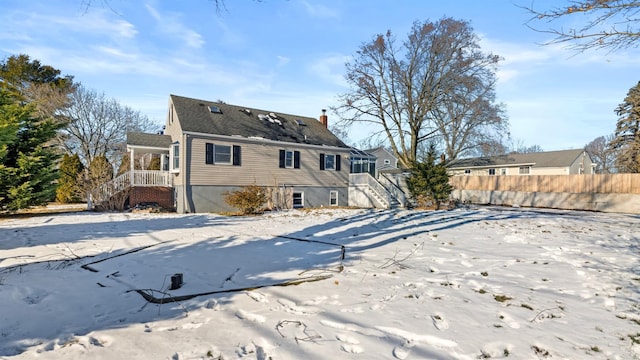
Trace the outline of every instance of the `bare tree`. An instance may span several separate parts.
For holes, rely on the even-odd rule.
[[[340,104],[332,110],[340,115],[342,125],[348,127],[356,123],[372,123],[378,129],[371,136],[383,135],[402,166],[409,167],[416,161],[420,145],[444,137],[450,138],[453,133],[454,122],[459,120],[455,135],[473,133],[487,124],[485,116],[487,112],[470,110],[476,108],[471,102],[483,98],[490,107],[493,83],[484,76],[500,61],[498,56],[479,52],[478,39],[467,22],[446,18],[434,22],[415,22],[406,39],[399,47],[391,32],[378,35],[370,42],[362,44],[354,60],[346,64],[346,78],[352,90],[339,96]],[[465,134],[450,143],[461,149],[465,149],[467,139]]]
[[[504,105],[495,103],[495,73],[496,67],[495,59],[476,54],[477,59],[476,64],[471,70],[473,75],[462,77],[460,83],[451,92],[444,95],[446,99],[441,106],[435,108],[433,119],[437,126],[447,159],[453,160],[462,155],[467,155],[472,153],[488,144],[493,144],[498,142],[508,134],[508,123]]]
[[[637,47],[640,39],[640,1],[630,0],[567,0],[563,5],[549,9],[541,10],[534,8],[535,4],[532,0],[532,5],[524,8],[534,16],[526,24],[531,28],[537,31],[551,34],[555,36],[548,44],[567,43],[572,50],[583,51],[589,49],[606,49],[613,51],[628,48]],[[562,19],[568,19],[582,25],[567,28],[561,27],[541,29],[533,25],[534,22],[545,22],[550,23]]]
[[[598,165],[597,170],[598,173],[605,174],[616,173],[615,161],[617,152],[614,148],[610,147],[610,142],[614,139],[614,135],[610,133],[610,135],[598,137],[586,145],[585,149],[590,155],[593,161]]]
[[[509,138],[506,147],[506,153],[535,153],[544,151],[541,146],[536,144],[532,145],[528,145],[521,139]]]
[[[102,155],[113,165],[119,164],[124,148],[126,140],[126,131],[151,131],[155,126],[145,115],[119,103],[114,99],[106,97],[104,93],[98,93],[94,90],[88,89],[80,85],[72,94],[70,106],[62,111],[63,115],[68,119],[68,125],[59,133],[58,140],[68,154],[77,153],[85,166],[90,165],[95,157]]]

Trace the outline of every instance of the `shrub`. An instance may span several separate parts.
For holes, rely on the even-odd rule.
[[[424,162],[412,164],[411,175],[407,180],[407,184],[410,191],[416,200],[418,207],[428,207],[435,206],[436,209],[439,209],[441,203],[447,200],[452,192],[452,188],[449,182],[449,176],[443,163],[436,164],[436,157],[435,146],[431,145],[428,150],[427,156]]]
[[[267,191],[262,187],[254,184],[252,185],[243,186],[242,189],[230,192],[223,193],[224,197],[226,203],[238,209],[243,215],[260,213],[260,209],[267,200]]]
[[[78,182],[78,178],[84,169],[84,167],[80,160],[78,154],[71,155],[65,154],[62,159],[59,170],[60,170],[60,177],[58,181],[58,186],[56,190],[56,199],[58,202],[65,203],[80,202],[82,198],[83,194],[81,186]]]

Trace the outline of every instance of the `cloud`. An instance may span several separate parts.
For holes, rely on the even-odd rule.
[[[205,42],[202,36],[197,32],[188,28],[179,21],[177,15],[163,15],[149,4],[145,4],[146,9],[150,14],[158,23],[158,28],[161,32],[178,39],[184,42],[188,47],[195,48],[201,48]]]
[[[11,29],[20,29],[9,32],[14,40],[31,40],[39,38],[41,36],[50,36],[55,34],[66,37],[83,37],[90,34],[129,39],[136,37],[138,32],[133,24],[120,18],[115,20],[111,19],[112,14],[105,11],[93,11],[83,15],[71,16],[67,14],[58,15],[53,12],[34,12],[16,11],[11,13],[8,13],[1,17],[3,24],[2,28]],[[27,36],[23,34],[30,34]]]
[[[345,63],[352,59],[350,56],[339,54],[334,54],[316,60],[309,66],[309,70],[316,76],[329,83],[343,87],[349,86],[344,78]]]
[[[291,60],[290,58],[283,56],[277,56],[278,63],[277,64],[278,67],[282,67],[288,64]]]
[[[337,19],[341,17],[339,11],[330,8],[324,5],[320,4],[313,4],[305,0],[299,1],[304,7],[308,15],[314,18],[330,18]]]

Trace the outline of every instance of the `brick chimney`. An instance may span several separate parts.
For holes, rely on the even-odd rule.
[[[326,109],[322,109],[322,115],[320,115],[320,117],[319,121],[323,124],[325,128],[328,128],[328,117],[326,114]]]

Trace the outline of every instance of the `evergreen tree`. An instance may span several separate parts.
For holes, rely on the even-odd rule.
[[[640,81],[638,84],[631,88],[625,98],[623,103],[616,108],[616,113],[619,117],[616,127],[614,138],[611,142],[611,147],[617,151],[616,166],[620,172],[633,173],[640,173]]]
[[[65,203],[80,202],[83,195],[80,184],[78,183],[79,177],[82,174],[84,167],[80,160],[79,156],[77,154],[71,155],[65,154],[60,164],[60,177],[58,182],[58,186],[56,190],[56,199],[58,202]]]
[[[449,175],[443,162],[436,164],[436,154],[435,145],[431,144],[427,152],[425,161],[418,163],[414,163],[411,169],[411,174],[407,181],[408,187],[411,193],[417,201],[419,206],[428,206],[431,202],[438,210],[441,203],[449,198],[452,188],[449,182]]]
[[[0,91],[0,211],[15,211],[21,209],[45,204],[55,198],[56,181],[59,174],[55,168],[58,156],[50,144],[61,125],[50,118],[40,118],[35,115],[35,104],[22,102],[17,95],[3,86]]]

